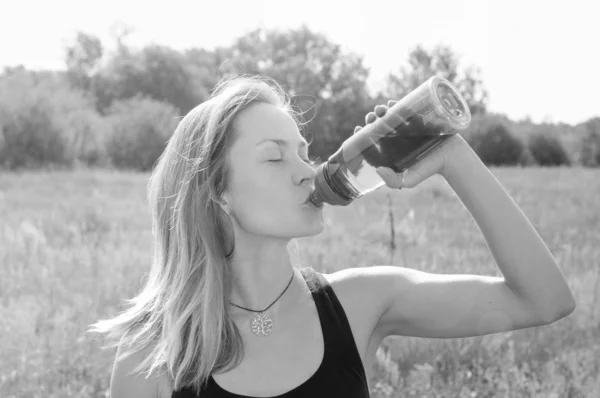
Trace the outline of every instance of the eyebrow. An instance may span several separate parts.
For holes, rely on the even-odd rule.
[[[271,141],[276,143],[286,148],[289,144],[289,142],[285,140],[281,139],[265,139],[256,144],[258,145],[257,146],[267,141]],[[306,141],[303,140],[298,142],[298,147],[301,148],[308,147],[308,145]]]

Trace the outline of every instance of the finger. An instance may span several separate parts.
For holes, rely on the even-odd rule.
[[[404,184],[402,182],[403,173],[397,173],[390,168],[386,167],[379,167],[375,170],[381,177],[384,181],[387,186],[393,189],[397,189],[402,188],[407,186],[405,179]],[[404,173],[406,173],[405,169]]]
[[[374,110],[375,110],[375,115],[379,117],[382,117],[386,112],[388,108],[386,105],[377,105]]]
[[[359,131],[361,130],[362,126],[356,126],[354,129],[354,134],[355,134]]]
[[[397,103],[399,101],[393,100],[388,100],[388,107],[391,107]]]
[[[377,117],[374,112],[369,112],[365,117],[365,123],[367,124],[371,123],[376,120]]]

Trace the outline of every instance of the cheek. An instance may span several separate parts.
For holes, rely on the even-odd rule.
[[[273,215],[281,213],[286,207],[286,199],[284,190],[275,176],[267,177],[257,174],[246,173],[240,174],[234,183],[232,192],[235,198],[235,205],[238,212],[247,214],[252,218],[252,213],[263,218],[267,215]]]
[[[237,219],[241,228],[248,233],[256,235],[273,236],[278,236],[287,231],[287,229],[297,223],[290,219],[290,212],[280,206],[282,204],[271,204],[263,201],[259,198],[255,197],[255,201],[246,203],[246,205],[239,208],[237,215]]]
[[[250,171],[244,173],[240,173],[233,182],[233,192],[239,204],[243,205],[248,204],[269,202],[270,200],[275,201],[276,195],[281,193],[281,189],[275,176],[268,176],[262,175],[258,172],[254,173]]]
[[[268,235],[275,233],[284,233],[289,228],[298,224],[290,198],[286,196],[286,192],[281,183],[275,178],[268,178],[246,175],[244,176],[240,175],[237,181],[233,192],[235,199],[235,207],[237,218],[241,228],[251,233]],[[299,209],[297,214],[301,214]]]

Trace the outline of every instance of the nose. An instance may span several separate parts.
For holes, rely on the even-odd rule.
[[[296,174],[297,184],[308,184],[312,190],[314,187],[314,181],[316,177],[316,166],[308,164],[301,160],[302,166],[298,170]]]

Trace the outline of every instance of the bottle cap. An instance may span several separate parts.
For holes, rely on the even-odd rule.
[[[311,195],[311,202],[318,206],[323,202],[327,203],[331,205],[346,206],[351,203],[354,199],[347,199],[337,194],[328,184],[325,177],[325,168],[329,162],[325,162],[317,168],[315,180],[315,189]]]
[[[471,121],[471,115],[469,107],[464,99],[453,85],[446,79],[440,76],[434,76],[429,80],[430,86],[432,103],[435,107],[437,116],[447,124],[456,130],[461,130],[467,128]]]

